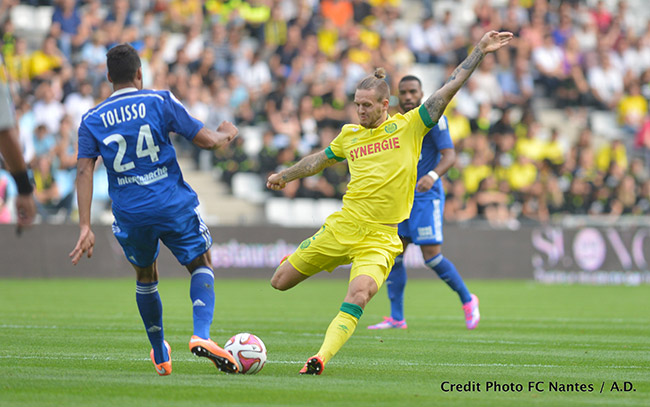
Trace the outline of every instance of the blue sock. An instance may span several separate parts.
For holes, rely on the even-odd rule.
[[[154,351],[154,357],[157,363],[163,363],[170,359],[164,344],[164,336],[162,316],[163,313],[162,304],[157,287],[159,282],[147,283],[136,282],[136,302],[150,342]]]
[[[213,271],[207,267],[199,267],[192,272],[190,286],[190,295],[193,305],[193,319],[194,329],[193,334],[201,338],[206,339],[210,338],[210,328],[213,318],[215,301],[214,284],[214,278]]]
[[[464,282],[453,263],[447,260],[441,253],[431,259],[425,261],[426,265],[437,273],[440,278],[447,283],[448,286],[458,294],[462,303],[464,304],[471,301],[471,295]]]
[[[405,287],[407,279],[406,269],[403,263],[403,255],[398,255],[395,260],[395,263],[386,281],[388,295],[391,305],[391,317],[395,320],[399,321],[404,320],[403,304]]]

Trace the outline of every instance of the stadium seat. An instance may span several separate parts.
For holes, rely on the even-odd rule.
[[[432,94],[445,80],[445,69],[442,65],[430,64],[416,64],[410,69],[410,74],[414,75],[421,78],[423,93],[426,95]]]
[[[265,214],[266,218],[269,223],[284,226],[291,226],[291,207],[290,200],[283,198],[274,198],[276,197],[268,199],[265,203]]]
[[[319,224],[324,223],[327,217],[331,214],[341,209],[342,207],[342,201],[337,199],[320,199],[316,200],[315,211],[315,219],[317,219]]]
[[[254,173],[238,172],[232,177],[232,190],[235,197],[243,199],[253,203],[260,203],[264,202],[267,196],[265,191],[264,182],[260,175]]]
[[[292,205],[291,211],[291,215],[293,226],[303,227],[316,226],[320,226],[321,224],[315,216],[315,200],[307,198],[296,198],[291,201]]]
[[[257,157],[259,153],[263,147],[263,138],[264,128],[259,126],[248,126],[240,128],[240,135],[244,140],[244,144],[243,146],[244,150],[249,157]]]
[[[52,17],[54,10],[53,6],[43,6],[35,7],[27,5],[21,5],[19,4],[11,9],[11,20],[17,32],[28,33],[33,36],[34,34],[45,35],[49,30],[51,25]]]
[[[589,119],[592,129],[594,129],[595,136],[603,137],[608,140],[611,140],[622,136],[622,132],[617,122],[616,113],[608,111],[594,110],[589,114]]]
[[[266,201],[265,208],[266,219],[271,223],[287,227],[318,227],[322,225],[326,217],[319,216],[317,200],[308,198],[298,198],[294,199],[280,198],[271,198]]]

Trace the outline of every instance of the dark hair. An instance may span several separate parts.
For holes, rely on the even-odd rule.
[[[358,84],[357,89],[367,90],[374,89],[377,95],[379,101],[390,98],[390,93],[388,85],[384,79],[386,75],[385,69],[380,67],[381,68],[376,68],[374,74],[365,78]]]
[[[407,75],[403,77],[402,77],[399,82],[400,85],[405,82],[410,81],[416,81],[418,84],[420,88],[422,88],[422,84],[421,80],[417,77],[413,75]]]
[[[116,84],[121,84],[130,82],[134,80],[137,71],[141,66],[141,62],[137,52],[129,43],[124,43],[115,46],[108,51],[106,55],[108,72],[113,83]]]

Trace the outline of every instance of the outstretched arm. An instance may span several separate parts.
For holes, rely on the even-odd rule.
[[[513,38],[513,34],[509,32],[488,31],[482,38],[471,53],[453,72],[444,85],[426,100],[424,104],[433,122],[437,122],[442,115],[446,107],[457,92],[468,79],[487,53],[494,52],[507,44]]]
[[[80,232],[78,240],[74,249],[69,255],[73,264],[76,265],[86,252],[89,259],[92,255],[95,241],[95,236],[91,229],[90,220],[91,209],[93,189],[93,177],[96,158],[79,158],[77,165],[77,177],[76,182],[78,206],[79,210],[79,220]]]
[[[194,144],[203,149],[217,149],[232,141],[238,134],[238,128],[228,121],[223,121],[219,126],[216,131],[214,131],[205,127],[201,128],[192,141]]]
[[[294,165],[277,173],[270,175],[267,181],[267,186],[269,189],[278,190],[283,189],[287,183],[293,180],[313,175],[334,164],[337,163],[337,160],[328,158],[324,150],[307,156]]]

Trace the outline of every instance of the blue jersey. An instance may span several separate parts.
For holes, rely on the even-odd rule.
[[[78,158],[94,158],[101,155],[108,173],[109,192],[115,217],[123,222],[139,225],[154,223],[174,215],[180,210],[198,206],[198,196],[183,179],[174,148],[169,136],[172,131],[191,141],[203,126],[201,122],[193,118],[177,99],[168,91],[138,90],[134,88],[125,88],[115,92],[107,99],[84,115],[79,130]]]
[[[447,119],[445,116],[441,116],[438,123],[424,136],[421,153],[417,168],[417,178],[418,180],[436,167],[440,160],[441,156],[440,151],[444,149],[454,148],[449,132]],[[438,180],[430,190],[426,192],[415,192],[415,199],[431,199],[435,197],[439,197],[444,195],[444,193],[441,180]]]

